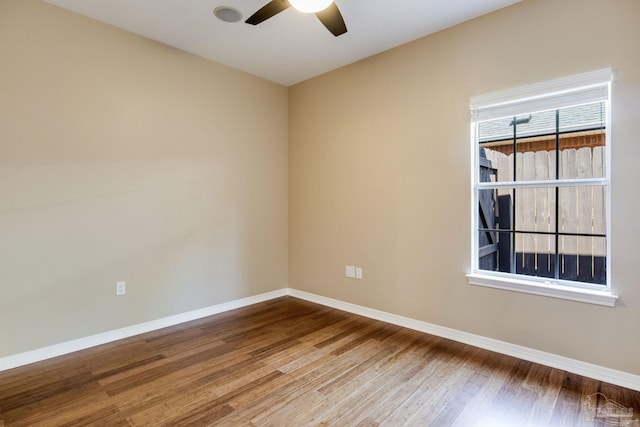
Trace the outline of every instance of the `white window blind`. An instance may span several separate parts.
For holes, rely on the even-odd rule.
[[[520,88],[497,92],[471,98],[471,108],[474,121],[482,121],[495,119],[503,117],[515,116],[536,111],[542,111],[606,100],[609,98],[609,86],[612,79],[612,72],[610,68],[559,79]]]

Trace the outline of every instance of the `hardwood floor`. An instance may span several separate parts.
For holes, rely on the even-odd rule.
[[[340,426],[588,426],[621,425],[640,426],[640,393],[569,373],[332,309],[289,297],[285,297],[0,373],[0,427],[83,425],[114,426],[142,425],[289,426],[327,425]],[[625,411],[633,410],[630,424],[627,417],[594,418],[587,404],[590,395],[592,406],[611,411],[615,402]]]

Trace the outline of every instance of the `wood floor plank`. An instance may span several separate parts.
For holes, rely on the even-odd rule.
[[[396,344],[405,345],[369,373],[370,380],[349,396],[343,399],[342,405],[349,409],[348,411],[336,411],[328,420],[331,425],[356,425],[363,420],[377,407],[381,405],[405,382],[424,366],[420,362],[423,351],[417,344],[418,340],[424,344],[424,336],[409,330],[410,334],[406,334],[407,330],[401,330],[396,334]]]
[[[490,415],[493,408],[496,397],[515,368],[519,361],[515,358],[494,353],[487,352],[481,364],[476,366],[476,372],[488,377],[488,379],[483,385],[481,392],[472,397],[464,408],[460,413],[454,424],[457,427],[485,426],[492,426],[492,421]]]
[[[478,374],[469,359],[464,360],[454,357],[448,361],[441,372],[443,377],[439,386],[429,388],[427,395],[420,406],[408,419],[408,424],[424,426],[432,425],[437,426],[453,424],[462,410],[477,392],[481,391],[484,384],[487,380],[486,376]],[[472,356],[477,353],[481,350],[470,346],[465,346],[462,350],[462,354],[468,354]]]
[[[430,378],[437,378],[438,369],[446,362],[440,359],[438,352],[441,348],[442,339],[437,339],[429,346],[425,350],[416,360],[416,364],[420,365],[420,369],[411,371],[409,375],[405,375],[396,385],[391,393],[374,408],[360,424],[363,425],[379,425],[387,419],[391,418],[396,411],[400,410],[399,415],[409,416],[413,414],[406,412],[402,412],[401,407],[407,407],[410,403],[408,400],[418,392],[421,386],[428,387]],[[432,385],[436,385],[437,381]]]
[[[456,356],[456,352],[449,349],[448,345],[454,345],[461,350],[466,346],[456,343],[443,341],[436,347],[447,345],[447,353],[442,351],[443,347],[436,353],[437,357],[433,361],[422,374],[428,378],[427,380],[422,376],[415,377],[412,381],[411,387],[405,390],[406,399],[385,417],[381,418],[380,425],[384,426],[411,425],[413,417],[420,414],[424,406],[429,404],[431,400],[437,397],[439,392],[445,389],[447,381],[451,379],[456,373],[456,369],[451,369],[451,364],[462,362]]]
[[[536,364],[531,369],[527,385],[533,389],[538,391],[538,398],[533,407],[528,422],[528,426],[544,426],[550,424],[554,406],[563,380],[563,372],[552,368]]]
[[[293,401],[301,396],[305,396],[319,383],[326,382],[327,378],[331,378],[333,371],[326,372],[326,362],[336,357],[326,353],[323,358],[317,359],[298,369],[294,375],[285,375],[273,382],[278,382],[274,388],[263,393],[252,401],[246,402],[230,401],[232,406],[241,410],[221,420],[222,425],[228,425],[232,426],[253,423],[257,425],[266,425],[274,419],[270,415],[277,412],[282,415],[282,408],[295,408]],[[340,369],[339,365],[333,369]]]
[[[283,297],[115,342],[0,373],[0,427],[31,426],[169,426],[192,425],[239,426],[399,426],[604,426],[618,420],[595,417],[595,408],[614,404],[634,415],[633,423],[640,424],[640,392],[628,389],[359,316],[290,297]]]
[[[308,409],[298,425],[329,425],[331,418],[345,414],[352,409],[346,400],[370,380],[367,370],[372,370],[383,362],[385,358],[396,352],[398,348],[390,347],[382,348],[363,363],[357,365],[345,372],[337,378],[318,388],[319,398],[312,407]],[[291,420],[295,423],[296,419]]]
[[[70,393],[65,393],[55,396],[12,410],[6,412],[4,416],[6,425],[27,426],[42,426],[61,425],[76,419],[87,417],[96,412],[101,411],[106,407],[110,405],[107,394],[101,393],[89,393],[84,390],[78,390],[78,392]]]
[[[330,381],[358,365],[360,361],[358,354],[348,353],[337,355],[331,353],[320,359],[324,363],[318,364],[314,363],[311,367],[303,367],[294,372],[300,379],[294,392],[285,397],[283,401],[252,419],[258,426],[267,423],[277,425],[295,425],[299,417],[308,415],[313,407],[324,400],[325,396],[317,390]],[[369,343],[366,351],[378,351],[383,347],[378,343]]]
[[[247,399],[237,398],[230,403],[236,408],[242,408],[239,414],[234,414],[220,421],[225,425],[241,425],[265,422],[267,426],[272,421],[269,416],[286,406],[295,407],[291,402],[300,396],[308,396],[309,392],[334,378],[341,371],[345,371],[343,366],[351,360],[346,356],[337,356],[334,350],[342,345],[347,338],[340,340],[319,349],[310,345],[314,340],[307,342],[307,346],[303,352],[297,354],[297,358],[290,362],[282,360],[283,365],[278,366],[281,372],[286,372],[290,374],[278,380],[279,384],[273,389],[265,393],[252,402],[247,402]],[[327,370],[329,366],[331,370]]]
[[[293,398],[290,405],[283,407],[278,411],[269,414],[269,421],[273,422],[277,425],[289,425],[293,426],[302,425],[309,425],[309,420],[318,408],[326,399],[326,395],[318,391],[323,386],[353,369],[360,364],[362,355],[351,353],[343,353],[336,356],[330,363],[325,365],[319,370],[320,376],[316,378],[313,382],[305,384]],[[382,350],[382,344],[370,342],[366,345],[367,352],[376,353]],[[264,413],[255,420],[262,422],[267,421]],[[326,368],[333,368],[327,371]]]

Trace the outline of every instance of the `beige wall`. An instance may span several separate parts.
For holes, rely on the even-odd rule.
[[[633,0],[529,0],[298,85],[288,89],[33,0],[0,0],[0,348],[0,357],[288,286],[640,375],[638,328],[640,321],[640,287],[636,277],[636,242],[640,240],[637,193],[640,125],[640,61],[638,54],[640,2]],[[471,96],[605,67],[614,67],[619,73],[613,88],[613,285],[621,298],[615,309],[467,285],[464,275],[470,267],[469,100]],[[363,281],[343,278],[346,263],[364,268]],[[127,280],[127,296],[115,298],[114,285],[117,280]]]
[[[287,282],[287,92],[286,88],[79,16],[36,0],[0,0],[0,357],[285,287]],[[127,296],[115,297],[115,282],[127,280]]]
[[[640,375],[640,339],[640,282],[637,278],[637,245],[640,240],[638,185],[640,178],[640,58],[637,45],[640,40],[640,2],[636,0],[526,0],[518,4],[289,88],[289,287],[326,296]],[[606,67],[613,67],[618,73],[613,89],[612,160],[613,197],[612,238],[613,288],[621,295],[617,308],[612,308],[467,285],[465,275],[470,269],[470,196],[469,97]],[[365,280],[346,279],[343,272],[346,264],[362,266]]]

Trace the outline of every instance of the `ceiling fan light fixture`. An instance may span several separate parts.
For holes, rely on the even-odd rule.
[[[333,0],[289,0],[289,3],[296,9],[301,12],[306,13],[316,13],[321,11],[325,9],[330,6]]]

